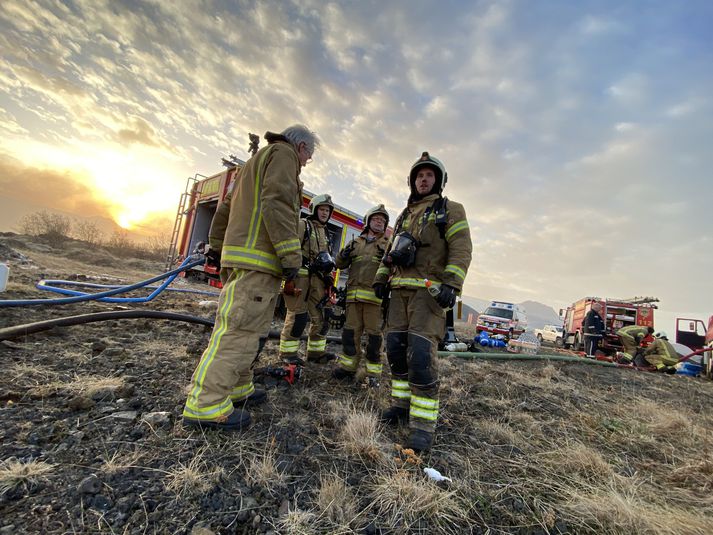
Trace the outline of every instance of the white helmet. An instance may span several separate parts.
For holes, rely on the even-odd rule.
[[[659,338],[668,339],[667,333],[664,331],[659,331],[654,334],[654,335],[655,338]]]
[[[328,206],[330,209],[330,217],[335,207],[329,194],[320,194],[322,195],[317,195],[312,198],[308,206],[308,210],[311,217],[316,218],[317,216],[317,208],[320,206]]]

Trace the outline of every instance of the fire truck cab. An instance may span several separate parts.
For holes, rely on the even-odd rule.
[[[599,347],[606,352],[612,352],[623,349],[616,332],[623,327],[634,325],[649,327],[654,327],[654,312],[658,299],[649,297],[626,299],[611,299],[595,297],[586,297],[577,301],[567,308],[564,317],[564,347],[579,351],[583,349],[584,339],[582,329],[582,324],[586,314],[590,311],[593,304],[597,302],[602,305],[602,315],[606,330]]]

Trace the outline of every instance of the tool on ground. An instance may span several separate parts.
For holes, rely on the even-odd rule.
[[[302,366],[295,364],[285,364],[280,366],[269,366],[255,370],[255,375],[262,375],[285,380],[288,384],[293,385],[302,377]]]

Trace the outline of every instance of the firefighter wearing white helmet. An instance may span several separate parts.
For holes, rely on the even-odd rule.
[[[268,132],[265,137],[269,144],[259,150],[244,166],[232,192],[219,207],[214,217],[209,238],[212,250],[222,253],[221,264],[229,273],[220,294],[214,327],[210,341],[193,373],[190,389],[183,412],[183,422],[188,425],[226,430],[238,430],[250,425],[251,417],[245,406],[266,401],[266,392],[254,387],[252,366],[259,355],[270,326],[282,278],[289,282],[296,276],[301,264],[300,243],[297,231],[302,194],[302,183],[299,178],[302,167],[307,164],[319,142],[315,134],[302,125],[295,125],[278,134]]]
[[[644,352],[644,356],[645,360],[659,371],[670,373],[675,373],[674,366],[678,363],[679,357],[674,347],[668,340],[667,334],[663,331],[659,331],[654,334],[655,340]]]
[[[302,265],[295,280],[296,293],[284,296],[287,313],[280,339],[280,356],[285,362],[293,364],[302,364],[303,360],[299,357],[300,338],[309,322],[310,326],[307,344],[307,360],[316,361],[331,360],[337,356],[326,352],[326,336],[329,326],[324,310],[329,298],[334,291],[332,272],[335,266],[334,260],[329,253],[329,243],[326,227],[334,208],[331,196],[327,194],[314,196],[308,205],[309,215],[299,221],[298,234],[301,238]]]
[[[353,239],[341,250],[336,259],[338,269],[348,269],[346,320],[342,332],[342,351],[338,356],[338,362],[333,372],[335,378],[346,381],[353,380],[362,359],[361,337],[363,333],[368,337],[365,354],[368,385],[372,387],[378,386],[382,370],[381,356],[382,340],[382,319],[381,306],[382,300],[375,295],[372,286],[376,272],[385,252],[388,242],[385,232],[388,225],[389,215],[383,203],[368,210],[364,218],[365,226],[361,234]]]
[[[406,447],[422,451],[431,448],[439,410],[438,377],[436,366],[437,347],[445,332],[445,310],[454,306],[457,294],[461,291],[471,260],[472,246],[469,227],[463,205],[441,196],[442,191],[447,181],[447,174],[444,165],[425,151],[412,167],[408,179],[411,194],[405,209],[396,220],[393,237],[376,275],[373,286],[377,297],[386,298],[390,284],[391,293],[386,330],[386,350],[391,373],[391,406],[382,415],[382,420],[390,424],[408,421],[411,432]]]

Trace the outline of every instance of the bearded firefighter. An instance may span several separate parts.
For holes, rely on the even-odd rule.
[[[386,351],[391,373],[391,407],[382,413],[382,420],[391,425],[408,422],[410,435],[406,446],[417,451],[429,450],[432,444],[439,411],[439,387],[436,360],[438,343],[444,337],[446,310],[454,306],[457,294],[461,291],[471,260],[472,248],[469,226],[463,206],[442,196],[442,191],[447,181],[447,173],[442,162],[425,152],[412,166],[408,179],[410,194],[407,205],[396,221],[392,239],[376,275],[373,287],[376,296],[383,299],[391,292],[386,331]]]
[[[211,246],[221,246],[222,254],[216,259],[229,274],[220,294],[214,328],[209,342],[193,374],[189,393],[183,412],[184,424],[228,430],[238,430],[250,425],[251,417],[245,406],[266,401],[266,392],[254,387],[252,369],[266,340],[282,279],[289,285],[297,275],[301,264],[300,244],[298,225],[302,194],[301,170],[310,160],[319,141],[315,134],[302,125],[295,125],[278,134],[268,132],[265,137],[269,144],[257,152],[243,167],[227,202],[220,206],[214,219]]]
[[[310,326],[307,344],[307,360],[317,362],[332,360],[337,357],[326,351],[326,337],[329,327],[328,319],[324,308],[329,306],[334,287],[333,271],[336,263],[329,252],[329,241],[327,231],[327,224],[335,208],[330,195],[322,194],[314,197],[308,205],[309,216],[299,221],[298,234],[301,238],[302,265],[295,280],[295,291],[284,295],[287,313],[280,339],[280,356],[285,363],[303,365],[304,361],[299,355],[300,338],[309,322]]]
[[[342,332],[342,352],[338,357],[338,362],[332,377],[345,381],[352,381],[362,359],[361,334],[367,335],[366,353],[366,367],[368,386],[373,387],[378,386],[382,371],[381,357],[382,337],[382,315],[381,308],[382,300],[375,295],[372,286],[376,272],[386,250],[388,242],[385,232],[390,217],[383,204],[372,208],[365,214],[365,229],[340,251],[336,259],[336,264],[339,269],[348,269],[346,319]]]

